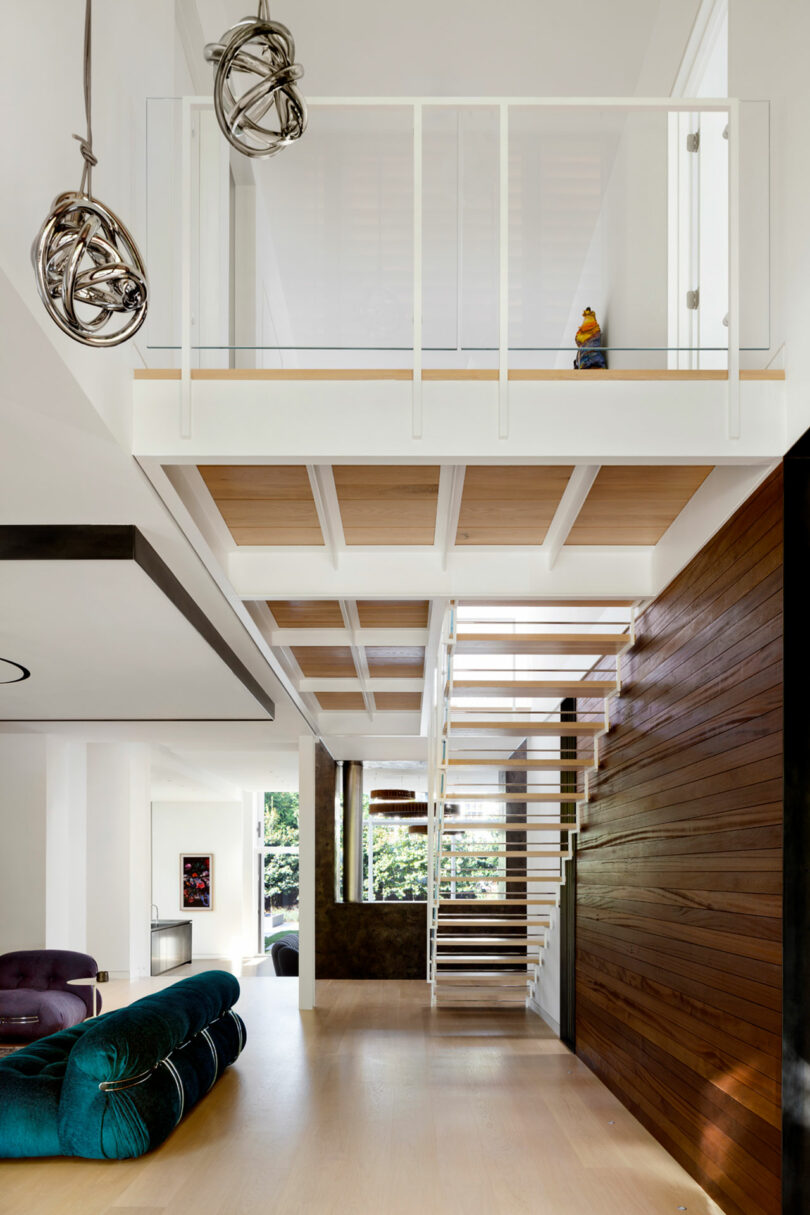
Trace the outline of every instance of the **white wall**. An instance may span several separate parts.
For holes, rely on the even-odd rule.
[[[192,952],[194,958],[218,958],[238,960],[256,953],[258,928],[258,883],[255,846],[251,842],[255,820],[254,799],[248,798],[243,802],[153,802],[152,807],[152,902],[158,905],[160,919],[190,919],[192,923]],[[182,910],[180,897],[179,858],[181,853],[213,853],[213,907],[211,911]]]
[[[87,748],[87,947],[102,968],[119,975],[142,977],[149,974],[149,935],[148,862],[149,850],[148,747],[132,744],[91,744]]]
[[[40,736],[1,735],[0,740],[0,952],[46,946],[46,739]]]
[[[531,1003],[534,1008],[558,1035],[560,1031],[560,937],[559,908],[552,908],[550,918],[550,928],[547,944],[543,951],[543,961],[539,969]]]
[[[807,62],[806,49],[810,35],[810,7],[802,0],[783,0],[778,4],[762,4],[760,0],[729,0],[729,93],[734,96],[771,99],[771,350],[776,353],[784,342],[789,439],[794,442],[810,425],[810,363],[807,357],[807,333],[810,322],[810,229],[807,223],[807,199],[810,188],[810,144],[806,130]]]
[[[89,744],[56,736],[0,733],[0,951],[24,948],[59,948],[90,952],[102,968],[124,978],[148,975],[149,943],[149,880],[148,747],[132,744]]]
[[[66,738],[52,736],[47,738],[47,879],[46,902],[46,948],[87,951],[87,749],[84,743]]]

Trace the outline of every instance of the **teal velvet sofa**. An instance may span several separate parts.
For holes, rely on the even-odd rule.
[[[0,1158],[74,1156],[96,1159],[120,1159],[140,1156],[164,1142],[185,1115],[211,1088],[227,1066],[237,1058],[247,1041],[244,1023],[232,1009],[241,991],[235,976],[223,971],[212,971],[188,978],[123,1008],[52,1034],[0,1060]]]

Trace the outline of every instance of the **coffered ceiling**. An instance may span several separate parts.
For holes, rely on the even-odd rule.
[[[320,465],[316,485],[304,465],[199,465],[199,472],[237,546],[324,546],[325,512],[329,512],[345,546],[430,546],[436,544],[440,527],[440,468],[433,465]],[[472,465],[463,470],[463,486],[449,534],[450,546],[537,546],[544,542],[572,477],[573,467],[554,465]],[[711,466],[602,466],[567,536],[566,544],[604,546],[655,545],[712,470]],[[315,609],[336,617],[334,600]]]
[[[341,574],[341,597],[327,597],[335,578],[324,567],[322,599],[309,583],[300,599],[247,599],[250,611],[304,703],[314,715],[362,713],[364,722],[394,720],[424,724],[423,691],[435,663],[438,628],[447,600],[419,597],[418,563],[426,558],[446,564],[452,552],[489,562],[502,550],[532,562],[541,551],[547,563],[563,552],[651,551],[713,470],[705,465],[620,465],[604,466],[484,464],[460,465],[367,463],[312,465],[198,465],[204,507],[218,523],[223,543],[234,553],[263,549],[286,565],[288,586],[298,561],[311,561],[319,550],[334,572],[348,570],[351,552],[363,563],[363,590],[346,599],[348,574]],[[414,569],[414,598],[393,597],[389,590],[393,562],[399,572]]]

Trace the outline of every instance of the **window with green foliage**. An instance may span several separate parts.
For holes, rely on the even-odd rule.
[[[411,834],[408,826],[368,816],[368,800],[364,798],[364,899],[368,901],[421,901],[427,899],[427,836],[419,834]],[[455,843],[454,836],[446,837],[445,850],[459,850],[459,854],[443,864],[442,871],[453,883],[453,892],[456,897],[476,897],[484,893],[497,893],[497,885],[468,884],[463,881],[464,877],[503,873],[503,861],[495,857],[470,857],[461,854],[462,849],[473,850],[492,849],[491,841],[488,836],[470,832],[465,835],[463,845]],[[447,893],[451,890],[448,882]]]
[[[411,835],[407,826],[380,825],[367,818],[364,827],[364,888],[367,899],[374,901],[412,901],[425,900],[427,896],[427,836]]]
[[[265,922],[265,949],[269,948],[272,940],[297,926],[299,901],[299,799],[297,793],[265,793],[264,805],[263,889]]]

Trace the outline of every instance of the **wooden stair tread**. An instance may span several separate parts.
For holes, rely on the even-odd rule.
[[[578,823],[564,823],[557,820],[542,822],[506,822],[502,820],[450,819],[445,822],[452,831],[477,830],[534,831],[578,831]]]
[[[516,732],[539,736],[570,736],[579,735],[592,736],[604,730],[604,722],[566,722],[554,720],[530,721],[521,718],[515,721],[503,720],[491,720],[471,721],[450,719],[450,728],[452,732],[465,730],[484,731],[495,734]]]
[[[618,654],[630,644],[629,634],[605,633],[598,634],[576,633],[491,634],[475,632],[458,632],[453,643],[454,652],[461,654],[487,654],[590,655],[601,656]]]
[[[481,987],[477,985],[437,988],[435,992],[437,1001],[444,1007],[465,1007],[470,1008],[480,1006],[524,1005],[530,994],[530,989],[515,985],[498,986],[492,985]]]
[[[442,897],[438,899],[439,906],[446,905],[472,907],[485,907],[516,906],[520,907],[530,905],[556,906],[556,899],[512,895],[508,897],[451,897]]]
[[[444,920],[440,920],[437,925],[438,929],[446,928],[467,927],[484,927],[488,926],[499,927],[515,926],[519,927],[536,926],[540,927],[547,926],[550,922],[549,918],[535,919],[514,917],[488,918],[449,917]]]
[[[534,952],[524,951],[513,954],[467,954],[437,955],[436,960],[437,965],[466,965],[470,963],[485,964],[524,965],[535,957]],[[536,949],[542,948],[538,945]]]
[[[561,849],[551,850],[521,850],[493,849],[495,850],[471,851],[444,851],[440,853],[440,859],[495,858],[562,858],[569,859],[571,855],[570,851]]]
[[[465,768],[488,767],[502,768],[507,771],[519,770],[546,771],[560,772],[565,771],[581,771],[593,766],[591,759],[513,759],[501,757],[467,756],[450,755],[447,761],[448,767],[461,767]]]
[[[483,697],[487,696],[525,698],[594,698],[608,696],[617,691],[616,680],[494,680],[453,680],[451,699],[468,696]]]
[[[505,884],[517,882],[525,882],[538,881],[551,883],[555,882],[562,883],[562,878],[557,875],[538,875],[522,873],[514,875],[498,875],[484,874],[459,876],[441,875],[438,880],[443,885],[451,882],[460,883],[465,883],[486,881],[496,884]]]
[[[499,986],[489,985],[481,987],[477,985],[435,988],[437,1007],[449,1008],[461,1008],[519,1006],[523,1007],[530,995],[530,988],[514,985]]]
[[[436,977],[437,985],[441,984],[447,987],[470,986],[474,983],[472,982],[495,986],[508,986],[518,988],[524,987],[531,981],[530,976],[524,973],[516,973],[512,974],[472,969],[468,971],[456,971]]]
[[[448,946],[526,946],[539,944],[537,939],[529,936],[523,937],[516,936],[512,938],[505,936],[486,936],[476,937],[463,935],[459,937],[437,937],[437,945]],[[444,956],[440,954],[436,956],[440,959]]]
[[[544,803],[576,802],[585,800],[585,792],[556,792],[552,793],[538,792],[518,792],[502,790],[491,792],[468,792],[453,789],[446,791],[444,795],[444,801],[490,801]]]

